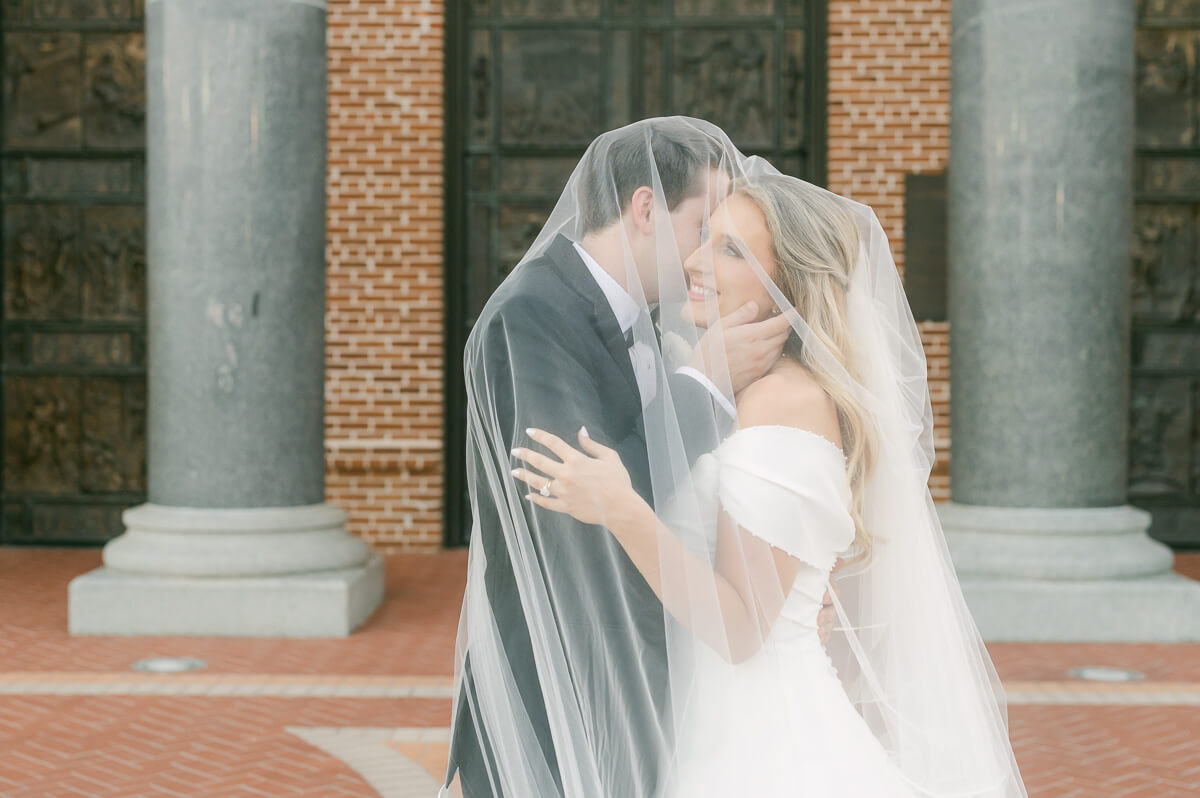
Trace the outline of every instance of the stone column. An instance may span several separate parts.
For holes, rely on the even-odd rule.
[[[1126,504],[1130,324],[1129,289],[1134,131],[1134,4],[1099,0],[1058,0],[1052,3],[1013,3],[1008,0],[954,0],[952,8],[951,145],[949,175],[951,365],[952,501],[938,508],[969,605],[984,636],[996,640],[1200,640],[1200,585],[1171,573],[1172,551],[1147,536],[1150,514]]]
[[[70,586],[71,633],[128,634],[334,636],[347,634],[366,619],[383,598],[382,559],[345,529],[346,512],[324,502],[324,388],[326,75],[324,3],[317,0],[148,0],[146,10],[147,82],[148,502],[124,512],[125,533],[104,547],[104,567],[75,579]]]

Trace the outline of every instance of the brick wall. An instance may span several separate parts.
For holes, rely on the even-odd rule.
[[[904,269],[904,178],[907,173],[939,172],[946,167],[948,156],[950,0],[828,0],[829,117],[828,144],[828,189],[873,206],[886,232],[898,267]],[[949,339],[948,322],[922,322],[921,331],[927,357],[934,414],[937,459],[930,483],[934,500],[949,499]]]
[[[443,396],[442,181],[444,0],[330,0],[328,12],[329,79],[327,376],[327,498],[350,511],[350,529],[385,550],[440,547],[443,492],[442,421]],[[829,188],[875,207],[889,237],[898,266],[903,270],[904,174],[944,170],[948,155],[949,29],[950,0],[829,0]],[[931,482],[935,499],[948,498],[949,429],[948,332],[946,323],[924,323],[921,328],[929,363],[937,432],[938,459]]]
[[[440,547],[442,519],[443,295],[442,282],[443,0],[330,0],[328,7],[328,91],[326,444],[327,500],[350,511],[350,530],[384,549]]]

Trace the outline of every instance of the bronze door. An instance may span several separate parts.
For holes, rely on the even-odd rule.
[[[824,0],[475,0],[449,6],[447,21],[447,201],[446,205],[447,401],[446,544],[466,543],[470,521],[463,470],[464,416],[461,354],[473,321],[488,297],[533,241],[575,163],[591,139],[603,131],[648,116],[682,114],[705,118],[723,127],[742,150],[769,158],[783,171],[823,184],[825,119]]]
[[[1177,546],[1200,546],[1200,267],[1200,66],[1200,20],[1194,16],[1194,5],[1179,0],[1141,1],[1138,6],[1138,117],[1132,276],[1133,310],[1133,377],[1130,389],[1129,490],[1131,502],[1153,512],[1153,537]]]
[[[1194,16],[1194,4],[1170,0],[1138,3],[1137,56],[1135,217],[1132,268],[1132,372],[1130,406],[1130,501],[1154,513],[1151,535],[1172,545],[1200,546],[1200,267],[1200,66],[1200,20]]]
[[[0,308],[0,398],[3,404],[2,543],[98,543],[121,534],[120,510],[145,500],[145,465],[144,47],[141,0],[5,0],[3,24],[3,278]]]

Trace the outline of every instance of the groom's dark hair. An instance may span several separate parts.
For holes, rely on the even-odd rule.
[[[714,137],[680,121],[651,119],[639,122],[604,134],[589,151],[590,159],[582,171],[578,193],[583,234],[604,228],[616,222],[628,206],[635,191],[642,186],[653,186],[653,171],[656,167],[668,210],[674,210],[682,201],[703,191],[704,182],[700,179],[708,170],[721,167],[723,150]]]

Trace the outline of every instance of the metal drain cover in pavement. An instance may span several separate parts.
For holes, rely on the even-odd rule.
[[[153,657],[140,660],[132,664],[134,669],[159,673],[173,673],[204,668],[206,663],[196,658],[184,657]]]
[[[1145,676],[1141,672],[1103,666],[1084,666],[1071,669],[1067,672],[1069,677],[1077,679],[1102,682],[1128,682],[1144,680]]]

